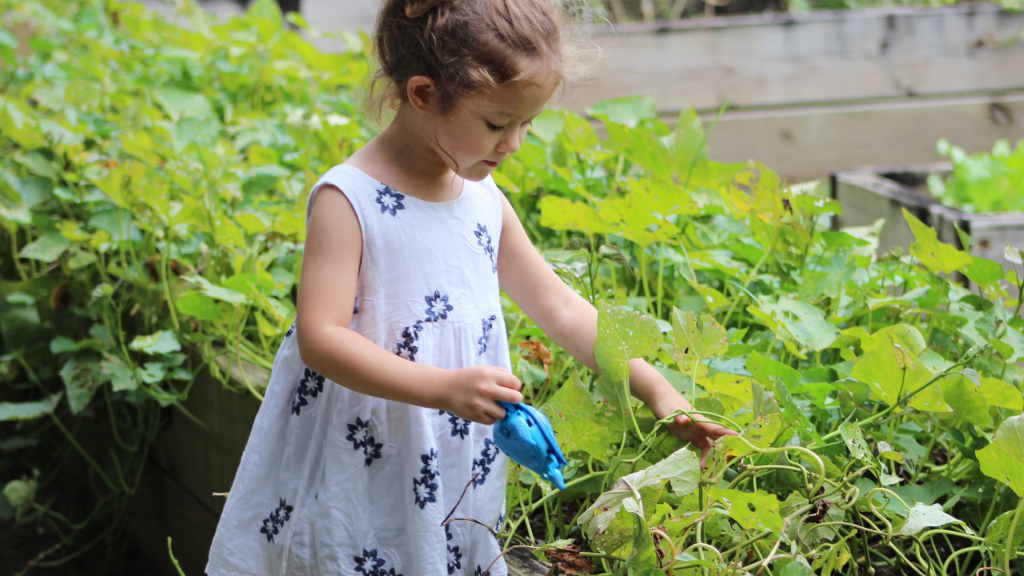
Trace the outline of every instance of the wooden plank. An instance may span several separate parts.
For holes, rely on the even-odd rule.
[[[595,30],[590,39],[603,50],[590,81],[568,87],[562,104],[577,112],[603,99],[638,94],[652,94],[658,109],[671,113],[692,105],[699,110],[719,109],[726,101],[739,108],[929,95],[946,95],[1024,89],[1024,42],[1019,42],[1024,25],[1024,13],[1007,13],[994,3],[930,8],[905,8],[730,17],[682,20],[666,25],[637,25]]]
[[[710,157],[719,162],[742,162],[755,158],[793,182],[826,177],[833,170],[866,166],[928,163],[945,159],[935,151],[936,142],[943,137],[970,152],[989,150],[997,139],[1004,138],[1015,141],[1024,137],[1024,91],[1004,95],[925,99],[906,99],[888,102],[805,107],[774,110],[726,112],[709,133],[708,142]],[[707,126],[713,118],[712,114],[702,116]]]

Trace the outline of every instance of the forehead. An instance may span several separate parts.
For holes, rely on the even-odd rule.
[[[540,113],[551,98],[559,83],[553,74],[543,76],[532,76],[486,89],[465,98],[465,105],[472,110],[484,113],[497,114],[514,118],[530,118]]]

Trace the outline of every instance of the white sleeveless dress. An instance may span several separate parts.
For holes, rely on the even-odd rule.
[[[265,398],[255,421],[214,538],[206,571],[211,576],[337,576],[438,576],[483,574],[500,553],[499,543],[484,527],[463,520],[441,526],[465,490],[465,495],[452,517],[470,517],[496,529],[503,523],[507,460],[492,441],[492,427],[466,421],[452,414],[357,393],[303,366],[292,326],[277,353]],[[339,165],[326,172],[311,193],[309,207],[321,185],[330,184],[341,190],[352,204],[362,229],[362,254],[352,328],[381,347],[411,361],[451,369],[475,365],[493,365],[511,369],[497,275],[497,259],[502,219],[500,192],[491,178],[476,183],[467,181],[459,198],[439,204],[404,195],[348,165]],[[508,573],[503,559],[489,569],[492,576]]]

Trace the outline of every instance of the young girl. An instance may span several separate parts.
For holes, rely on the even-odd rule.
[[[503,289],[542,330],[575,358],[595,372],[596,310],[559,279],[532,245],[514,211],[489,174],[520,146],[530,123],[550,99],[563,77],[560,0],[386,0],[377,22],[375,45],[380,67],[377,79],[386,82],[397,108],[392,124],[343,164],[328,171],[311,191],[307,214],[308,232],[299,292],[297,321],[280,346],[265,399],[255,422],[214,539],[207,568],[208,575],[481,575],[501,551],[488,528],[467,521],[442,524],[466,490],[452,517],[472,518],[497,530],[502,524],[507,461],[492,441],[492,424],[505,415],[498,402],[522,402],[519,381],[512,373],[499,292]],[[631,361],[631,390],[660,418],[691,406],[642,358]],[[706,451],[713,439],[729,432],[719,426],[678,416],[669,430]],[[500,560],[488,572],[497,576],[507,573]]]

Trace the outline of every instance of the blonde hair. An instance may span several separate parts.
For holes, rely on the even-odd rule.
[[[560,0],[385,0],[377,19],[374,35],[374,53],[379,67],[374,75],[370,91],[371,109],[379,119],[387,103],[395,104],[407,101],[406,84],[411,77],[421,75],[431,78],[436,85],[438,110],[444,114],[461,97],[495,86],[525,79],[538,69],[553,74],[558,83],[564,82],[569,74],[576,74],[575,46],[571,46],[571,32],[579,30]]]

